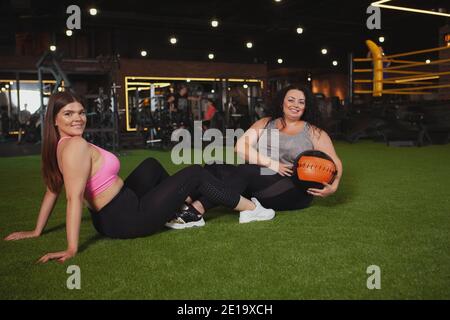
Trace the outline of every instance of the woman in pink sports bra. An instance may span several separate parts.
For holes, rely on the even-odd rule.
[[[84,202],[88,205],[94,226],[100,234],[113,238],[133,238],[151,235],[163,228],[165,224],[175,216],[175,212],[183,205],[190,202],[190,195],[200,193],[214,202],[257,217],[273,217],[275,213],[270,209],[265,209],[254,199],[248,200],[216,178],[201,166],[195,165],[185,168],[170,176],[158,161],[152,158],[145,159],[124,181],[118,176],[120,162],[114,154],[87,142],[82,137],[86,123],[86,115],[81,99],[71,92],[66,91],[53,94],[49,100],[44,125],[44,139],[42,149],[42,169],[44,181],[47,187],[41,206],[34,231],[13,232],[4,240],[16,240],[40,236],[64,185],[67,203],[66,214],[67,247],[64,251],[48,253],[38,260],[43,263],[53,259],[62,262],[76,255],[79,244],[79,234]],[[194,223],[204,223],[202,218]]]

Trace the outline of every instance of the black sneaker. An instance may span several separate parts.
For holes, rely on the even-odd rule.
[[[177,212],[175,218],[165,224],[166,227],[174,229],[182,229],[194,227],[201,227],[205,225],[205,222],[202,215],[198,214],[198,211],[194,207],[190,206],[184,206],[180,212]]]

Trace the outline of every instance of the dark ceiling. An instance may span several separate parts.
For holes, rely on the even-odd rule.
[[[365,11],[372,1],[363,0],[351,1],[325,0],[283,0],[279,3],[272,0],[207,0],[187,1],[163,0],[159,1],[129,0],[124,1],[100,0],[96,1],[2,0],[1,5],[1,33],[3,38],[12,35],[17,31],[40,31],[63,34],[67,17],[66,9],[69,4],[78,4],[82,10],[82,32],[111,30],[117,39],[112,49],[124,57],[140,58],[140,49],[148,50],[148,58],[162,59],[207,60],[208,52],[214,52],[216,61],[249,63],[256,62],[276,66],[277,57],[283,58],[283,66],[302,67],[329,67],[336,58],[344,68],[349,51],[365,57],[367,51],[363,40],[370,39],[376,40],[381,34],[387,39],[383,46],[386,52],[393,53],[439,46],[439,27],[449,23],[449,19],[444,17],[382,9],[381,30],[370,30],[365,26],[369,15]],[[450,1],[418,1],[394,0],[392,4],[450,12]],[[100,11],[96,16],[90,16],[86,10],[93,5]],[[180,40],[175,46],[169,45],[169,38],[173,34]],[[219,28],[211,28],[210,21],[215,16],[219,21]],[[299,35],[295,32],[298,26],[304,27],[304,33]],[[321,47],[326,47],[329,53],[325,56],[320,54]],[[253,42],[253,49],[247,49],[245,45],[248,40]]]

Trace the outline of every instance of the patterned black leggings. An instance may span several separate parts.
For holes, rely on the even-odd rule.
[[[290,182],[291,178],[282,176],[278,174],[270,175],[262,175],[260,166],[252,164],[242,164],[237,166],[226,164],[212,164],[205,165],[205,169],[217,178],[225,183],[228,187],[247,198],[256,197],[264,207],[280,211],[285,210],[296,210],[306,208],[311,204],[313,197]],[[221,204],[199,193],[191,194],[192,198],[200,201],[206,210],[210,209]]]
[[[147,158],[125,179],[123,188],[109,203],[98,212],[90,211],[94,226],[99,233],[112,238],[133,238],[151,235],[161,229],[167,221],[171,219],[189,195],[196,193],[202,194],[208,200],[230,208],[235,208],[240,201],[240,194],[219,180],[201,166],[195,165],[185,168],[170,176],[156,159]]]

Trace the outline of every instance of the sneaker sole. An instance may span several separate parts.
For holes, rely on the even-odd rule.
[[[205,222],[203,218],[201,220],[187,223],[181,224],[171,224],[167,223],[165,226],[172,229],[176,229],[178,230],[188,228],[197,227],[201,227],[205,225]]]
[[[272,220],[275,216],[275,212],[269,216],[265,217],[257,217],[249,219],[243,219],[239,218],[239,223],[247,223],[257,221],[265,221]]]

